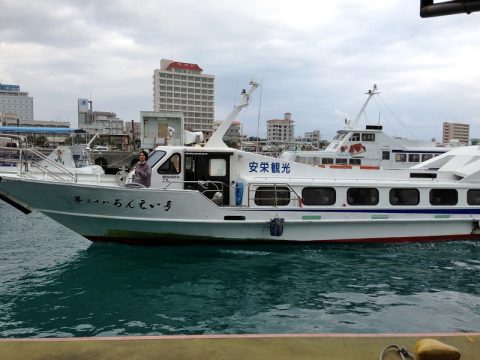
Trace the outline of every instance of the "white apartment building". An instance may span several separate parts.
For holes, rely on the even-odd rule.
[[[166,59],[162,59],[160,63],[160,69],[155,69],[153,79],[154,112],[183,112],[185,129],[192,131],[202,131],[206,140],[212,135],[214,119],[214,75],[203,74],[203,69],[196,64],[180,62]]]
[[[223,141],[228,145],[231,147],[239,147],[242,141],[242,125],[238,120],[234,120],[227,131],[223,137]],[[217,121],[219,120],[215,121],[214,122],[213,130],[215,131],[220,127],[223,122],[224,121]]]
[[[0,122],[4,118],[13,118],[21,120],[26,120],[30,121],[34,119],[33,112],[33,97],[28,96],[28,92],[22,92],[19,85],[0,84]]]
[[[305,132],[305,136],[304,136],[307,141],[311,142],[313,148],[318,149],[320,148],[320,130],[314,130],[310,132]]]
[[[288,148],[288,146],[294,142],[294,122],[291,118],[291,113],[284,113],[284,119],[272,119],[267,121],[267,144],[269,145],[276,146],[282,149]]]
[[[457,140],[460,144],[467,145],[469,142],[469,130],[470,126],[469,124],[455,123],[443,122],[443,144],[449,144],[453,139]]]

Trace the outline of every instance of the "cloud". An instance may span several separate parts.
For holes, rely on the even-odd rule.
[[[239,117],[248,133],[256,133],[259,119],[264,134],[265,120],[282,117],[285,112],[291,112],[296,124],[296,134],[318,128],[324,136],[331,137],[342,126],[345,113],[350,119],[356,115],[365,99],[365,92],[376,82],[395,115],[421,138],[439,137],[442,121],[463,121],[477,124],[479,116],[477,106],[480,95],[480,70],[476,65],[480,50],[475,44],[480,36],[479,14],[461,15],[430,19],[419,18],[419,3],[394,0],[386,2],[367,2],[356,0],[340,0],[335,2],[285,1],[182,0],[169,2],[145,0],[140,3],[128,0],[98,1],[49,0],[38,2],[23,0],[0,0],[0,83],[18,83],[35,98],[35,118],[40,119],[61,119],[76,122],[76,98],[93,96],[95,110],[114,111],[124,120],[138,119],[140,110],[151,110],[153,105],[152,76],[162,57],[197,63],[208,73],[216,75],[216,118],[225,118],[238,98],[239,92],[253,78],[263,82],[263,89],[255,94],[251,106]],[[384,116],[373,105],[368,118],[373,119]],[[394,119],[389,126],[394,127],[398,120]]]

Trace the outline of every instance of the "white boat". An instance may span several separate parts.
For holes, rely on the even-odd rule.
[[[151,153],[148,161],[152,169],[152,188],[144,188],[128,181],[124,186],[61,181],[16,178],[0,178],[0,197],[25,212],[37,210],[92,241],[112,241],[148,244],[215,241],[226,242],[245,241],[264,242],[387,242],[479,239],[480,201],[480,148],[476,146],[458,148],[422,163],[414,169],[380,170],[321,168],[229,148],[222,142],[222,136],[242,107],[246,106],[257,84],[253,82],[249,91],[244,91],[240,102],[229,117],[203,147],[159,146]],[[179,167],[172,166],[179,159]]]
[[[345,129],[339,130],[330,144],[323,150],[304,151],[300,150],[290,150],[282,152],[280,159],[287,161],[294,161],[322,167],[378,167],[389,169],[407,168],[451,150],[451,148],[437,146],[434,142],[410,139],[398,137],[392,137],[383,131],[383,126],[379,124],[375,125],[365,125],[364,129],[360,125],[360,120],[370,100],[379,93],[376,84],[373,88],[367,92],[367,99],[353,122],[347,122]]]
[[[33,147],[29,146],[24,135],[1,134],[0,141],[0,176],[7,178],[15,177],[35,179],[50,181],[64,181],[75,182],[79,181],[85,183],[97,184],[101,183],[110,185],[122,181],[121,177],[124,173],[118,176],[114,175],[106,175],[102,167],[92,163],[88,149],[89,145],[82,144],[66,146],[58,146],[47,156]]]

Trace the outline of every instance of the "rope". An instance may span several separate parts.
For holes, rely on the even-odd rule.
[[[404,347],[399,346],[394,344],[393,344],[384,348],[381,353],[379,357],[379,360],[383,360],[384,358],[385,353],[391,350],[396,350],[402,360],[406,360],[406,358],[409,358],[414,359],[414,356]]]

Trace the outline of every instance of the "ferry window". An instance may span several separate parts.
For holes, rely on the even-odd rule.
[[[157,171],[160,174],[178,174],[180,173],[181,165],[181,156],[179,153],[175,153],[160,166]]]
[[[406,162],[407,158],[406,159],[406,154],[399,153],[401,154],[395,154],[395,161],[398,162]]]
[[[347,192],[347,201],[349,205],[374,205],[378,204],[379,198],[379,191],[375,188],[350,188]]]
[[[360,141],[360,134],[358,133],[353,133],[350,138],[349,140],[352,141]]]
[[[256,205],[263,206],[287,206],[290,202],[290,191],[288,187],[276,186],[261,186],[256,189],[254,201]]]
[[[333,164],[334,162],[332,158],[322,158],[322,164]]]
[[[457,190],[453,189],[433,189],[431,190],[430,191],[430,204],[433,205],[456,205],[458,201],[458,195]]]
[[[382,160],[389,160],[390,158],[390,151],[382,151]]]
[[[335,190],[332,188],[308,187],[307,187],[302,190],[302,197],[304,205],[334,205],[336,198]]]
[[[420,154],[409,154],[408,157],[408,161],[411,162],[420,162]]]
[[[422,162],[430,159],[433,158],[433,154],[422,154]]]
[[[158,150],[160,151],[156,151],[151,154],[149,154],[149,159],[148,157],[147,164],[151,167],[152,167],[160,160],[165,156],[166,152],[164,151]]]
[[[389,196],[389,200],[391,205],[418,205],[420,200],[420,195],[418,189],[404,188],[395,188],[390,190]]]
[[[210,159],[209,166],[209,176],[226,176],[226,160],[224,159]]]
[[[350,159],[349,162],[350,165],[361,165],[361,159]]]
[[[193,166],[194,168],[194,163],[191,156],[186,156],[185,159],[185,170],[194,171]]]
[[[469,189],[467,193],[467,203],[470,205],[480,205],[480,190],[478,189]]]
[[[335,161],[336,164],[347,164],[347,159],[345,158],[337,158]]]
[[[361,139],[362,137],[362,141],[375,141],[375,134],[371,133],[363,133]]]

